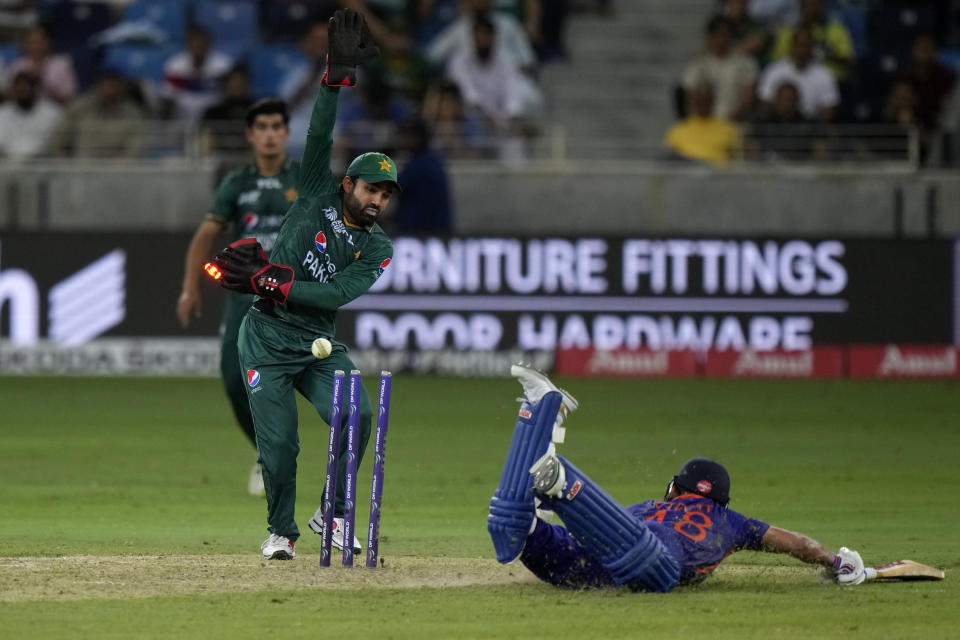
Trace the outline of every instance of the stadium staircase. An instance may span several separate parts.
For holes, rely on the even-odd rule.
[[[569,55],[567,61],[550,63],[542,67],[541,80],[547,105],[543,135],[539,141],[538,156],[560,155],[569,159],[652,159],[661,151],[664,132],[674,122],[673,88],[685,64],[703,48],[702,28],[716,4],[711,0],[620,0],[615,2],[613,15],[602,15],[590,12],[573,13],[568,20],[566,38]]]

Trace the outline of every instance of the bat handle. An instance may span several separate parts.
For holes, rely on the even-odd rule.
[[[872,567],[865,567],[865,580],[873,580],[878,577],[877,570]]]

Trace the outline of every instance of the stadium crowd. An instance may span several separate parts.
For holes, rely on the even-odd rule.
[[[956,67],[960,60],[960,11],[956,3],[934,0],[905,3],[880,0],[718,0],[715,13],[705,24],[703,52],[688,63],[675,87],[675,105],[678,121],[665,135],[670,157],[723,165],[735,158],[788,161],[877,158],[894,149],[863,134],[844,141],[840,135],[845,124],[893,124],[916,131],[920,158],[931,164],[952,164],[950,137],[957,125]]]
[[[569,4],[566,0],[262,0],[134,0],[127,2],[21,0],[0,5],[0,156],[19,159],[40,156],[109,157],[163,156],[181,153],[190,140],[201,139],[204,152],[228,154],[245,152],[243,114],[258,97],[279,96],[291,106],[291,153],[299,153],[315,90],[319,85],[327,43],[326,22],[335,9],[343,5],[364,12],[381,49],[381,59],[364,68],[363,90],[345,93],[335,138],[340,162],[362,149],[375,148],[417,156],[424,144],[451,158],[523,158],[527,141],[536,134],[543,101],[537,77],[540,66],[565,56],[562,35]],[[597,10],[608,9],[607,2],[596,2]],[[405,140],[414,147],[396,150]]]
[[[539,79],[544,66],[567,58],[564,34],[570,13],[588,11],[617,16],[610,0],[15,0],[0,3],[0,157],[162,157],[186,152],[230,156],[245,153],[243,113],[258,97],[279,96],[291,105],[290,154],[298,154],[326,50],[326,20],[339,5],[363,11],[382,50],[382,58],[365,68],[362,90],[345,93],[336,135],[336,161],[343,163],[362,149],[376,148],[414,159],[428,149],[447,159],[523,160],[544,125],[545,99]],[[960,54],[960,10],[952,0],[718,0],[705,22],[702,51],[681,70],[672,98],[678,121],[666,132],[664,159],[726,164],[732,160],[789,161],[869,158],[905,151],[883,139],[839,134],[853,124],[891,124],[916,132],[920,157],[930,164],[953,165],[951,135],[960,119],[955,80]]]

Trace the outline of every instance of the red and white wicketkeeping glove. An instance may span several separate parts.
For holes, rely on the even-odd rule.
[[[285,304],[294,280],[294,270],[289,266],[270,263],[259,242],[253,238],[246,238],[233,243],[219,252],[213,262],[222,274],[218,281],[223,288],[240,293],[250,293],[273,300],[281,305]]]

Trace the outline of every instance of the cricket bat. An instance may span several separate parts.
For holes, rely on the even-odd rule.
[[[865,568],[865,580],[887,579],[906,580],[941,580],[945,578],[945,574],[942,570],[909,560],[902,560],[879,566]]]

